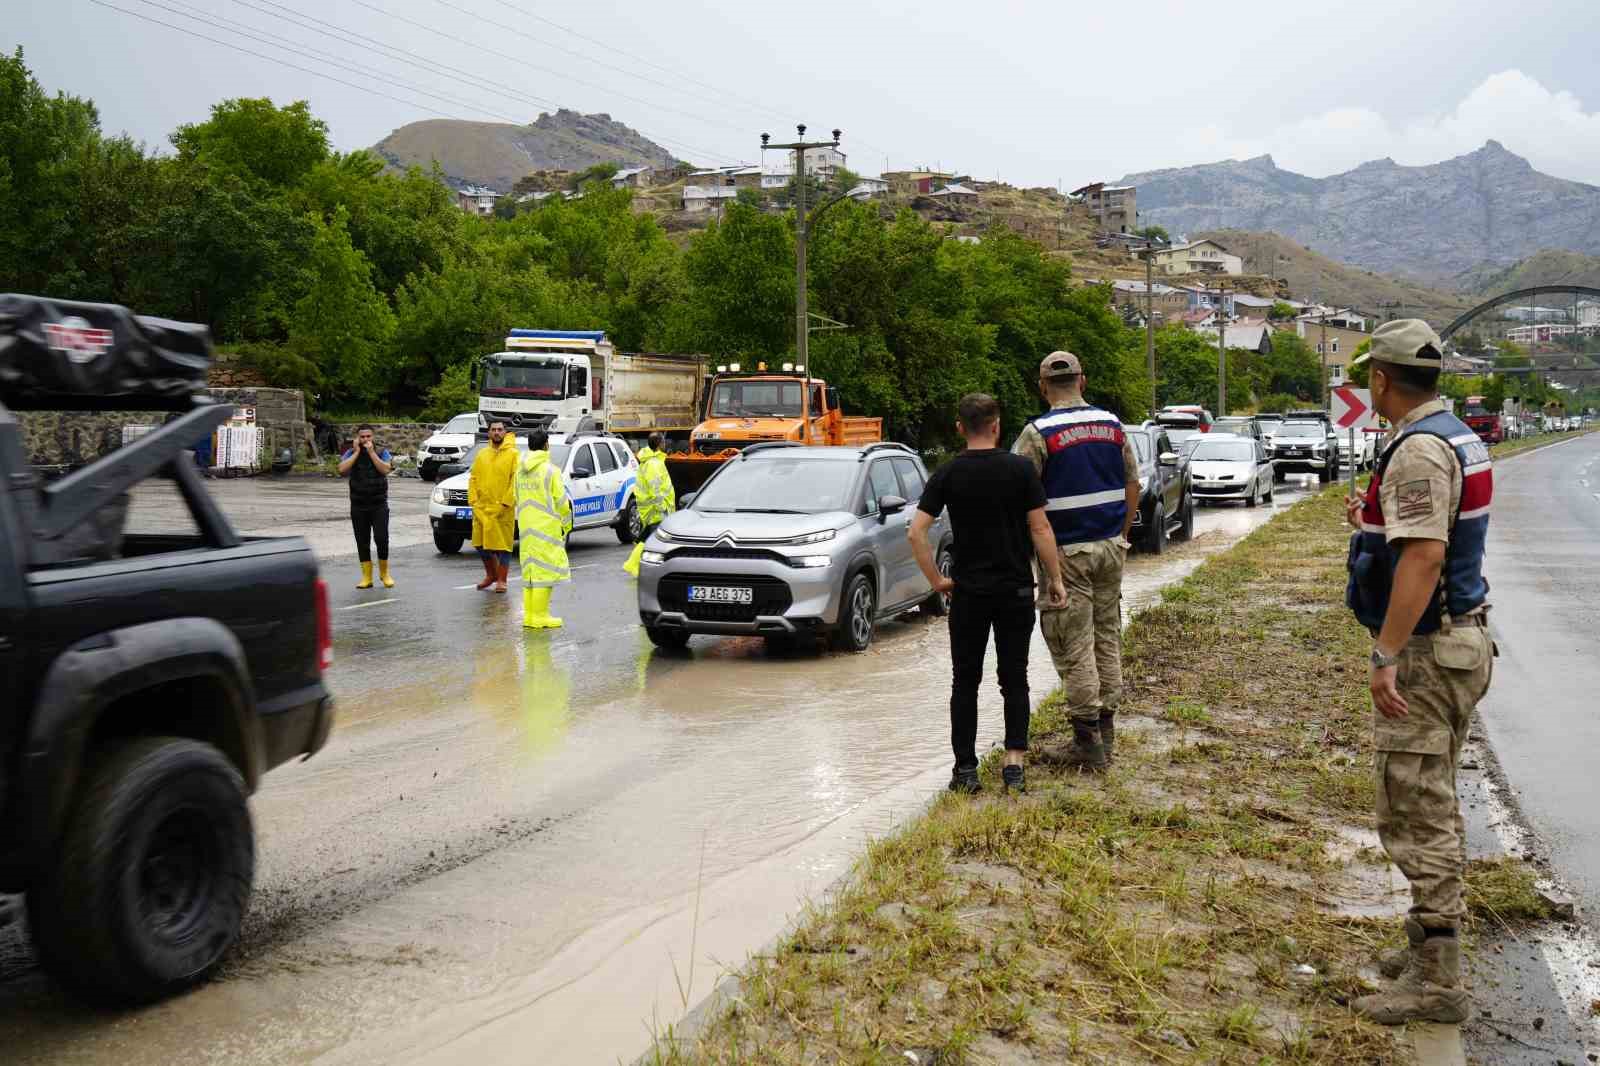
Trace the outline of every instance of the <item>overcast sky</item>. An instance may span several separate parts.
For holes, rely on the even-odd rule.
[[[786,139],[801,120],[815,133],[839,126],[852,167],[867,174],[927,164],[1023,184],[1076,185],[1135,171],[1271,153],[1281,167],[1320,177],[1387,155],[1404,164],[1427,163],[1475,149],[1491,136],[1554,175],[1600,184],[1600,3],[1595,0],[1405,0],[1086,3],[949,0],[815,0],[797,5],[738,0],[656,2],[516,0],[6,0],[0,47],[20,45],[44,86],[94,99],[106,128],[161,146],[175,125],[202,119],[215,101],[242,95],[309,101],[343,151],[367,146],[412,120],[442,117],[525,122],[556,105],[607,113],[695,162],[755,160],[761,131]]]

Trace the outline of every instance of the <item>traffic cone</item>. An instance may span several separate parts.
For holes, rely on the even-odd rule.
[[[381,582],[385,588],[393,588],[395,583],[390,573],[388,560],[378,560],[378,571]]]
[[[625,572],[636,578],[639,576],[641,559],[644,549],[643,542],[635,544],[628,558],[623,566]]]
[[[362,581],[355,587],[358,589],[371,589],[373,586],[373,564],[369,561],[365,561],[360,563],[362,574]]]

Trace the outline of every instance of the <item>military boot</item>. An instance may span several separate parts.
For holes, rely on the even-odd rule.
[[[1048,759],[1056,764],[1090,773],[1104,772],[1106,768],[1106,754],[1101,738],[1099,723],[1095,721],[1074,719],[1072,723],[1074,736],[1070,745],[1047,754]]]
[[[1469,997],[1460,982],[1460,945],[1456,936],[1427,936],[1415,950],[1414,963],[1389,990],[1355,1000],[1351,1006],[1356,1013],[1380,1025],[1399,1025],[1411,1021],[1426,1021],[1457,1025],[1469,1017]]]
[[[1425,930],[1417,920],[1407,918],[1404,924],[1408,942],[1405,947],[1380,955],[1378,962],[1378,970],[1383,977],[1392,980],[1398,979],[1414,965],[1418,951],[1425,938]]]
[[[1114,758],[1115,727],[1114,722],[1116,711],[1112,710],[1103,710],[1100,715],[1099,722],[1099,733],[1106,763],[1109,764]]]

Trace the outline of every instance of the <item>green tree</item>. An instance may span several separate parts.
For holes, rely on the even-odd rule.
[[[1197,404],[1211,408],[1215,403],[1218,390],[1218,351],[1215,337],[1189,330],[1179,325],[1170,325],[1155,331],[1157,372],[1157,403],[1163,406],[1175,404]],[[1250,404],[1250,368],[1248,355],[1235,348],[1229,352],[1228,406],[1230,410],[1242,410]]]
[[[690,287],[689,304],[682,310],[688,322],[678,327],[698,341],[694,346],[716,357],[773,356],[793,349],[794,285],[794,256],[792,226],[784,217],[766,214],[742,203],[729,204],[722,221],[714,221],[689,245],[684,264]]]
[[[1250,374],[1252,389],[1258,396],[1273,393],[1291,394],[1305,400],[1320,396],[1321,367],[1319,358],[1303,338],[1289,331],[1276,331],[1271,336],[1272,352],[1252,360]]]
[[[573,192],[586,191],[591,187],[601,188],[609,187],[609,182],[618,172],[620,168],[618,164],[613,162],[605,162],[592,165],[573,175],[568,184],[568,188]]]
[[[1274,302],[1269,311],[1269,319],[1275,321],[1286,321],[1294,319],[1297,314],[1296,309],[1289,303],[1280,300]]]
[[[327,125],[312,115],[306,100],[279,107],[266,98],[237,98],[214,104],[209,121],[181,126],[170,138],[181,159],[204,159],[215,167],[250,177],[283,188],[298,181],[329,155]]]
[[[289,344],[294,352],[318,368],[333,399],[376,400],[390,391],[381,360],[395,331],[395,318],[383,296],[374,288],[370,263],[351,243],[345,212],[341,208],[330,222],[315,221],[316,232],[310,246],[306,268],[315,282],[294,306],[289,329]]]
[[[475,376],[475,363],[469,361],[460,363],[445,370],[438,383],[427,390],[425,407],[420,415],[426,421],[443,422],[460,413],[478,410],[478,392]]]
[[[1135,231],[1136,235],[1151,241],[1158,241],[1164,243],[1170,243],[1171,239],[1167,230],[1159,225],[1149,225]]]

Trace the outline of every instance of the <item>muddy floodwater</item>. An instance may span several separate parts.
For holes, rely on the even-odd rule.
[[[639,1054],[655,1029],[670,1025],[847,871],[862,847],[923,807],[948,777],[948,641],[943,622],[916,617],[885,624],[867,654],[769,654],[759,640],[696,638],[687,656],[657,653],[638,629],[631,584],[618,570],[626,550],[605,530],[574,538],[575,584],[555,596],[567,629],[525,635],[510,597],[472,591],[482,568],[468,555],[441,557],[408,533],[394,551],[395,589],[355,592],[350,557],[324,558],[334,593],[339,726],[324,753],[270,774],[252,804],[259,839],[256,900],[241,946],[218,979],[176,1000],[129,1014],[92,1012],[63,999],[34,966],[20,920],[0,930],[0,1058],[8,1064],[328,1063],[613,1063]],[[1130,610],[1305,492],[1296,478],[1272,506],[1202,509],[1195,541],[1159,557],[1131,555],[1126,588]],[[341,499],[320,487],[297,490],[300,509],[273,528],[314,533],[320,550],[337,552]],[[991,669],[982,700],[980,745],[998,739],[1002,725]],[[1056,684],[1048,655],[1037,637],[1029,671],[1036,703]],[[270,508],[244,486],[219,490],[224,506],[245,516]],[[426,521],[395,506],[394,527],[415,534]]]

